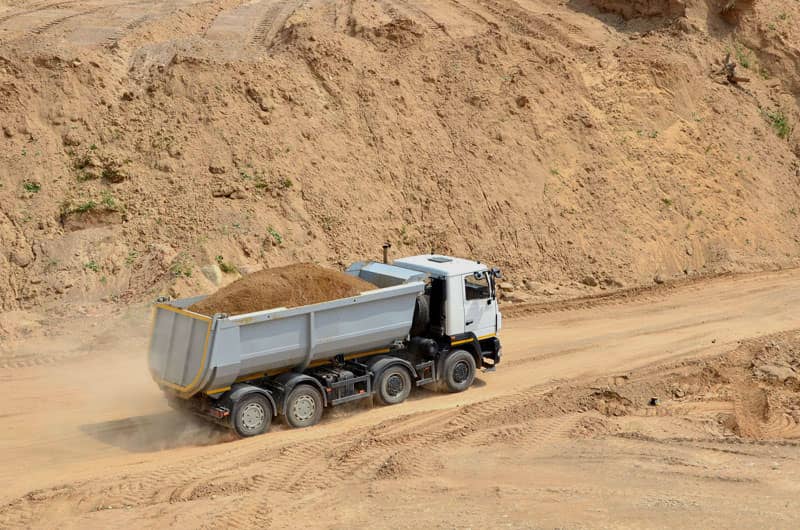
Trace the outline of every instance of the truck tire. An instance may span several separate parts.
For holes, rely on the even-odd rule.
[[[445,389],[449,392],[454,393],[463,391],[470,387],[474,381],[476,370],[476,365],[473,356],[468,352],[464,350],[454,350],[444,359],[442,374],[442,383]]]
[[[272,407],[267,398],[259,393],[252,393],[243,397],[235,403],[231,417],[231,421],[236,434],[243,438],[262,434],[268,430],[271,424],[273,413]]]
[[[411,336],[420,336],[425,334],[430,325],[430,296],[422,294],[416,298],[411,330],[410,331]]]
[[[286,401],[284,420],[287,425],[293,428],[302,428],[314,425],[320,421],[323,411],[323,403],[322,396],[316,388],[306,384],[300,384],[291,391]]]
[[[412,386],[412,380],[411,375],[407,369],[403,366],[395,365],[388,368],[383,371],[376,382],[376,398],[379,403],[383,405],[391,405],[400,403],[406,400],[410,394]]]

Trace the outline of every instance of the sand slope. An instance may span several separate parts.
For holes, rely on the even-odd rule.
[[[770,267],[795,261],[798,255],[797,107],[791,94],[798,87],[796,6],[765,0],[742,12],[734,26],[719,16],[713,2],[639,2],[629,21],[580,0],[561,4],[540,0],[398,0],[146,2],[80,0],[68,2],[14,2],[0,17],[0,304],[6,311],[54,301],[142,300],[170,290],[176,295],[210,292],[237,276],[201,272],[219,257],[241,269],[312,260],[339,267],[353,260],[379,257],[381,242],[391,239],[394,253],[449,252],[499,264],[516,284],[527,278],[551,286],[570,286],[587,291],[709,272]],[[728,50],[750,82],[734,88],[715,73]],[[577,284],[591,274],[598,287]],[[597,2],[610,10],[619,3]]]

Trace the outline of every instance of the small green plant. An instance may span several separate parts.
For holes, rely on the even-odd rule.
[[[659,136],[659,132],[657,131],[652,131],[649,135],[650,138],[653,139],[657,138]]]
[[[37,193],[41,190],[41,186],[38,182],[30,181],[24,181],[23,186],[24,190],[29,193]]]
[[[118,210],[118,204],[112,194],[105,190],[102,194],[102,199],[101,201],[103,205],[110,210]]]
[[[765,117],[771,124],[776,133],[780,138],[785,139],[791,134],[792,130],[787,117],[782,110],[772,111],[763,111]]]
[[[550,170],[550,174],[554,176],[556,176],[560,175],[560,174],[559,170],[555,168],[551,168]]]
[[[137,251],[131,249],[125,259],[125,265],[129,267],[131,267],[135,262],[138,258],[139,255]]]
[[[170,269],[171,272],[174,277],[191,277],[193,272],[189,256],[185,253],[181,253],[175,260],[172,265]]]
[[[747,49],[737,45],[735,51],[738,64],[744,68],[749,69],[751,65],[749,54],[749,52]]]
[[[84,268],[88,270],[90,270],[94,272],[99,272],[100,268],[100,266],[93,260],[90,261],[84,264]]]
[[[790,214],[794,216],[796,216],[798,215],[798,211],[796,207],[792,207],[789,211]]]
[[[216,261],[220,269],[224,273],[233,273],[237,272],[236,267],[229,264],[225,262],[223,256],[220,255],[216,256]]]
[[[102,283],[100,284],[106,285],[108,280],[106,276],[102,276],[99,281]]]
[[[89,147],[90,150],[92,151],[96,151],[98,148],[96,144],[91,144]]]
[[[285,189],[289,189],[293,187],[293,182],[290,178],[284,178],[279,181],[279,184],[280,188]]]
[[[665,197],[663,199],[662,197],[662,202],[665,206],[669,207],[673,205],[673,200],[669,198]]]
[[[283,238],[280,233],[271,226],[270,225],[267,230],[275,242],[279,245],[281,245],[283,241]]]
[[[93,200],[89,200],[85,202],[78,205],[71,209],[71,212],[84,213],[93,210],[97,207],[97,203]]]

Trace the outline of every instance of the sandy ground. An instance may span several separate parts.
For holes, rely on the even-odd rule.
[[[57,321],[57,335],[41,341],[31,338],[42,364],[27,356],[8,358],[0,371],[5,396],[0,407],[0,527],[294,527],[300,519],[306,527],[499,527],[540,528],[656,527],[797,528],[800,518],[794,508],[798,492],[800,404],[796,390],[781,394],[795,404],[771,410],[744,416],[736,377],[756,361],[734,359],[762,350],[766,341],[783,352],[799,352],[800,272],[788,271],[715,280],[578,309],[553,306],[550,311],[508,318],[503,334],[505,361],[495,373],[482,374],[468,392],[451,396],[418,390],[409,401],[394,407],[361,406],[328,412],[320,426],[295,432],[276,426],[266,436],[234,442],[228,433],[170,411],[147,376],[144,360],[149,318],[144,307],[122,314]],[[746,419],[754,419],[773,430],[748,431]],[[65,357],[47,355],[60,350],[73,353]],[[647,406],[651,397],[660,398],[658,407]],[[19,351],[32,347],[23,340]]]
[[[722,17],[723,1],[511,0],[0,0],[0,383],[0,528],[329,527],[480,528],[797,528],[800,421],[800,272],[796,270],[707,279],[721,273],[769,270],[797,264],[800,242],[798,55],[800,6],[777,0],[742,2]],[[170,411],[146,372],[149,308],[138,304],[162,294],[208,293],[240,276],[220,270],[221,260],[243,272],[308,260],[337,267],[378,254],[387,239],[398,255],[434,251],[474,257],[506,268],[508,281],[504,363],[461,395],[420,392],[396,407],[359,406],[329,411],[319,426],[296,432],[277,425],[265,437],[237,442],[228,432]],[[750,81],[734,87],[719,72],[727,52]],[[632,296],[591,297],[622,288],[657,284]],[[586,295],[578,302],[538,303]],[[676,278],[688,284],[665,289]]]

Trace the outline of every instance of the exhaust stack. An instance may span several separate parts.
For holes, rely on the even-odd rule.
[[[391,248],[391,243],[388,242],[388,241],[383,244],[382,249],[383,247],[383,261],[384,265],[389,263],[388,256],[389,249]]]

